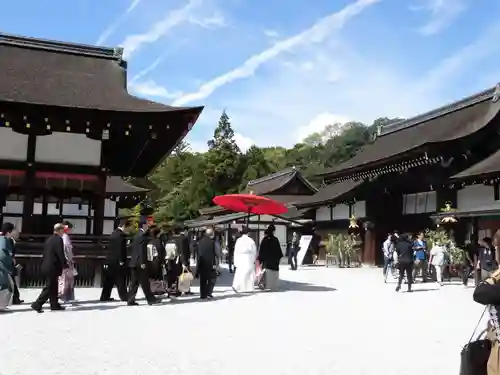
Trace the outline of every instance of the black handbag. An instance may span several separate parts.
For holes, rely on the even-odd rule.
[[[487,364],[490,354],[492,345],[490,340],[482,338],[486,330],[485,330],[473,341],[474,336],[487,309],[485,308],[467,344],[462,348],[461,354],[460,375],[487,375]]]

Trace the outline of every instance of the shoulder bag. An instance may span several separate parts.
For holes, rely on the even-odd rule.
[[[485,330],[479,334],[477,338],[473,341],[476,332],[482,320],[487,309],[486,306],[467,344],[463,348],[461,352],[460,375],[487,375],[487,365],[491,350],[492,344],[490,340],[484,338]]]

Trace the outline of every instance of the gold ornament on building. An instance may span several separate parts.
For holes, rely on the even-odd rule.
[[[357,219],[355,215],[352,215],[349,219],[349,228],[359,228],[359,225],[357,223]]]
[[[453,209],[450,202],[446,202],[445,205],[445,207],[441,209],[441,212],[445,213],[446,215],[441,218],[441,223],[455,223],[458,221],[456,217],[453,214],[454,210],[455,211],[454,207]]]

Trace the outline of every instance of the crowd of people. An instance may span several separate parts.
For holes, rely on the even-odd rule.
[[[423,232],[419,233],[415,238],[409,234],[399,234],[395,232],[389,234],[383,244],[382,249],[384,257],[383,275],[385,283],[390,273],[399,280],[395,291],[399,291],[405,279],[410,293],[413,284],[417,277],[422,277],[422,283],[434,279],[442,287],[445,273],[451,274],[449,269],[451,261],[450,249],[454,244],[452,240],[447,243],[441,243],[437,240],[430,248]],[[487,279],[498,267],[496,259],[496,250],[491,238],[486,237],[478,241],[473,235],[466,244],[463,250],[462,262],[460,270],[460,274],[464,286],[468,285],[469,280],[472,275],[477,286],[480,281]]]
[[[100,301],[105,302],[113,301],[112,290],[116,287],[119,298],[129,306],[137,305],[136,296],[140,286],[148,305],[158,304],[163,294],[168,298],[175,298],[191,294],[191,282],[198,278],[200,289],[199,297],[204,300],[213,298],[214,287],[220,274],[220,264],[225,253],[230,273],[234,273],[232,289],[237,293],[251,293],[257,288],[268,290],[276,290],[278,281],[280,261],[283,255],[279,241],[274,235],[275,229],[274,225],[269,225],[259,247],[249,234],[249,229],[243,226],[236,235],[228,237],[224,251],[221,236],[214,228],[205,228],[191,237],[184,226],[175,226],[170,233],[141,220],[137,233],[129,240],[133,227],[129,220],[123,219],[117,229],[109,236],[104,267],[103,284]],[[55,225],[52,236],[45,241],[41,266],[41,270],[46,282],[38,298],[31,304],[31,308],[39,313],[43,313],[43,305],[48,301],[51,310],[65,310],[65,304],[76,304],[75,295],[75,279],[78,275],[71,239],[71,223],[63,222]],[[15,258],[16,228],[10,223],[4,223],[0,235],[0,309],[12,304],[23,304],[15,280],[17,270]]]

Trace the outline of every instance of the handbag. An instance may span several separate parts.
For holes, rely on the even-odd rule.
[[[463,348],[461,352],[460,375],[487,375],[487,365],[491,350],[492,345],[491,341],[485,338],[482,338],[486,330],[485,330],[479,335],[475,341],[473,341],[474,336],[482,320],[487,308],[486,306],[467,344]]]

